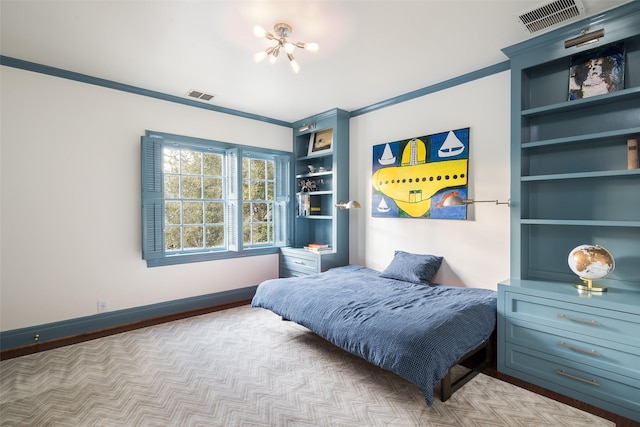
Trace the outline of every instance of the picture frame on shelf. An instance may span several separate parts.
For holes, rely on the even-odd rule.
[[[625,43],[615,43],[572,56],[569,77],[569,101],[579,99],[610,93],[624,89],[625,71]]]
[[[333,146],[333,129],[327,129],[322,131],[313,133],[310,139],[308,149],[308,156],[328,153],[332,152]]]

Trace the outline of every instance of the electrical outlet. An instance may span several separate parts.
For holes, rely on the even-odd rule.
[[[102,313],[108,311],[108,305],[106,300],[98,300],[97,303],[97,311],[98,313]]]

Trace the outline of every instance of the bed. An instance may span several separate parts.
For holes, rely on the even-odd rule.
[[[380,272],[358,265],[352,265],[334,268],[322,273],[300,277],[267,280],[259,285],[251,305],[270,310],[286,320],[294,321],[337,346],[401,377],[419,386],[428,405],[432,406],[434,386],[441,380],[441,400],[446,401],[451,394],[488,365],[492,358],[490,340],[496,324],[496,292],[488,289],[462,288],[430,284],[421,277],[415,278],[407,271],[405,262],[396,263],[396,272],[392,271],[393,263],[399,258],[397,250],[393,262],[385,271]],[[465,375],[453,383],[451,376],[451,368],[463,360],[477,354],[485,356]],[[437,270],[426,273],[429,280]]]

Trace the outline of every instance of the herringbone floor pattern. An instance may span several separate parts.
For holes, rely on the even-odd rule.
[[[613,426],[605,420],[484,375],[479,375],[444,403],[438,401],[430,408],[425,405],[422,394],[417,387],[391,373],[380,369],[329,344],[295,323],[285,322],[269,311],[244,306],[147,328],[1,362],[0,367],[0,426],[164,426],[350,426],[508,426],[577,426]]]

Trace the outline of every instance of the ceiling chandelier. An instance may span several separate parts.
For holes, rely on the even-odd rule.
[[[286,37],[291,36],[292,28],[289,24],[283,23],[278,23],[274,25],[274,31],[275,35],[265,30],[259,26],[255,26],[253,30],[254,34],[258,37],[263,37],[269,40],[273,40],[278,43],[268,48],[267,49],[254,55],[254,61],[259,62],[268,57],[271,64],[275,63],[281,50],[284,50],[290,62],[293,72],[298,74],[300,67],[293,55],[296,47],[304,49],[313,52],[318,51],[319,47],[317,43],[304,43],[300,42],[294,43],[287,41]]]

